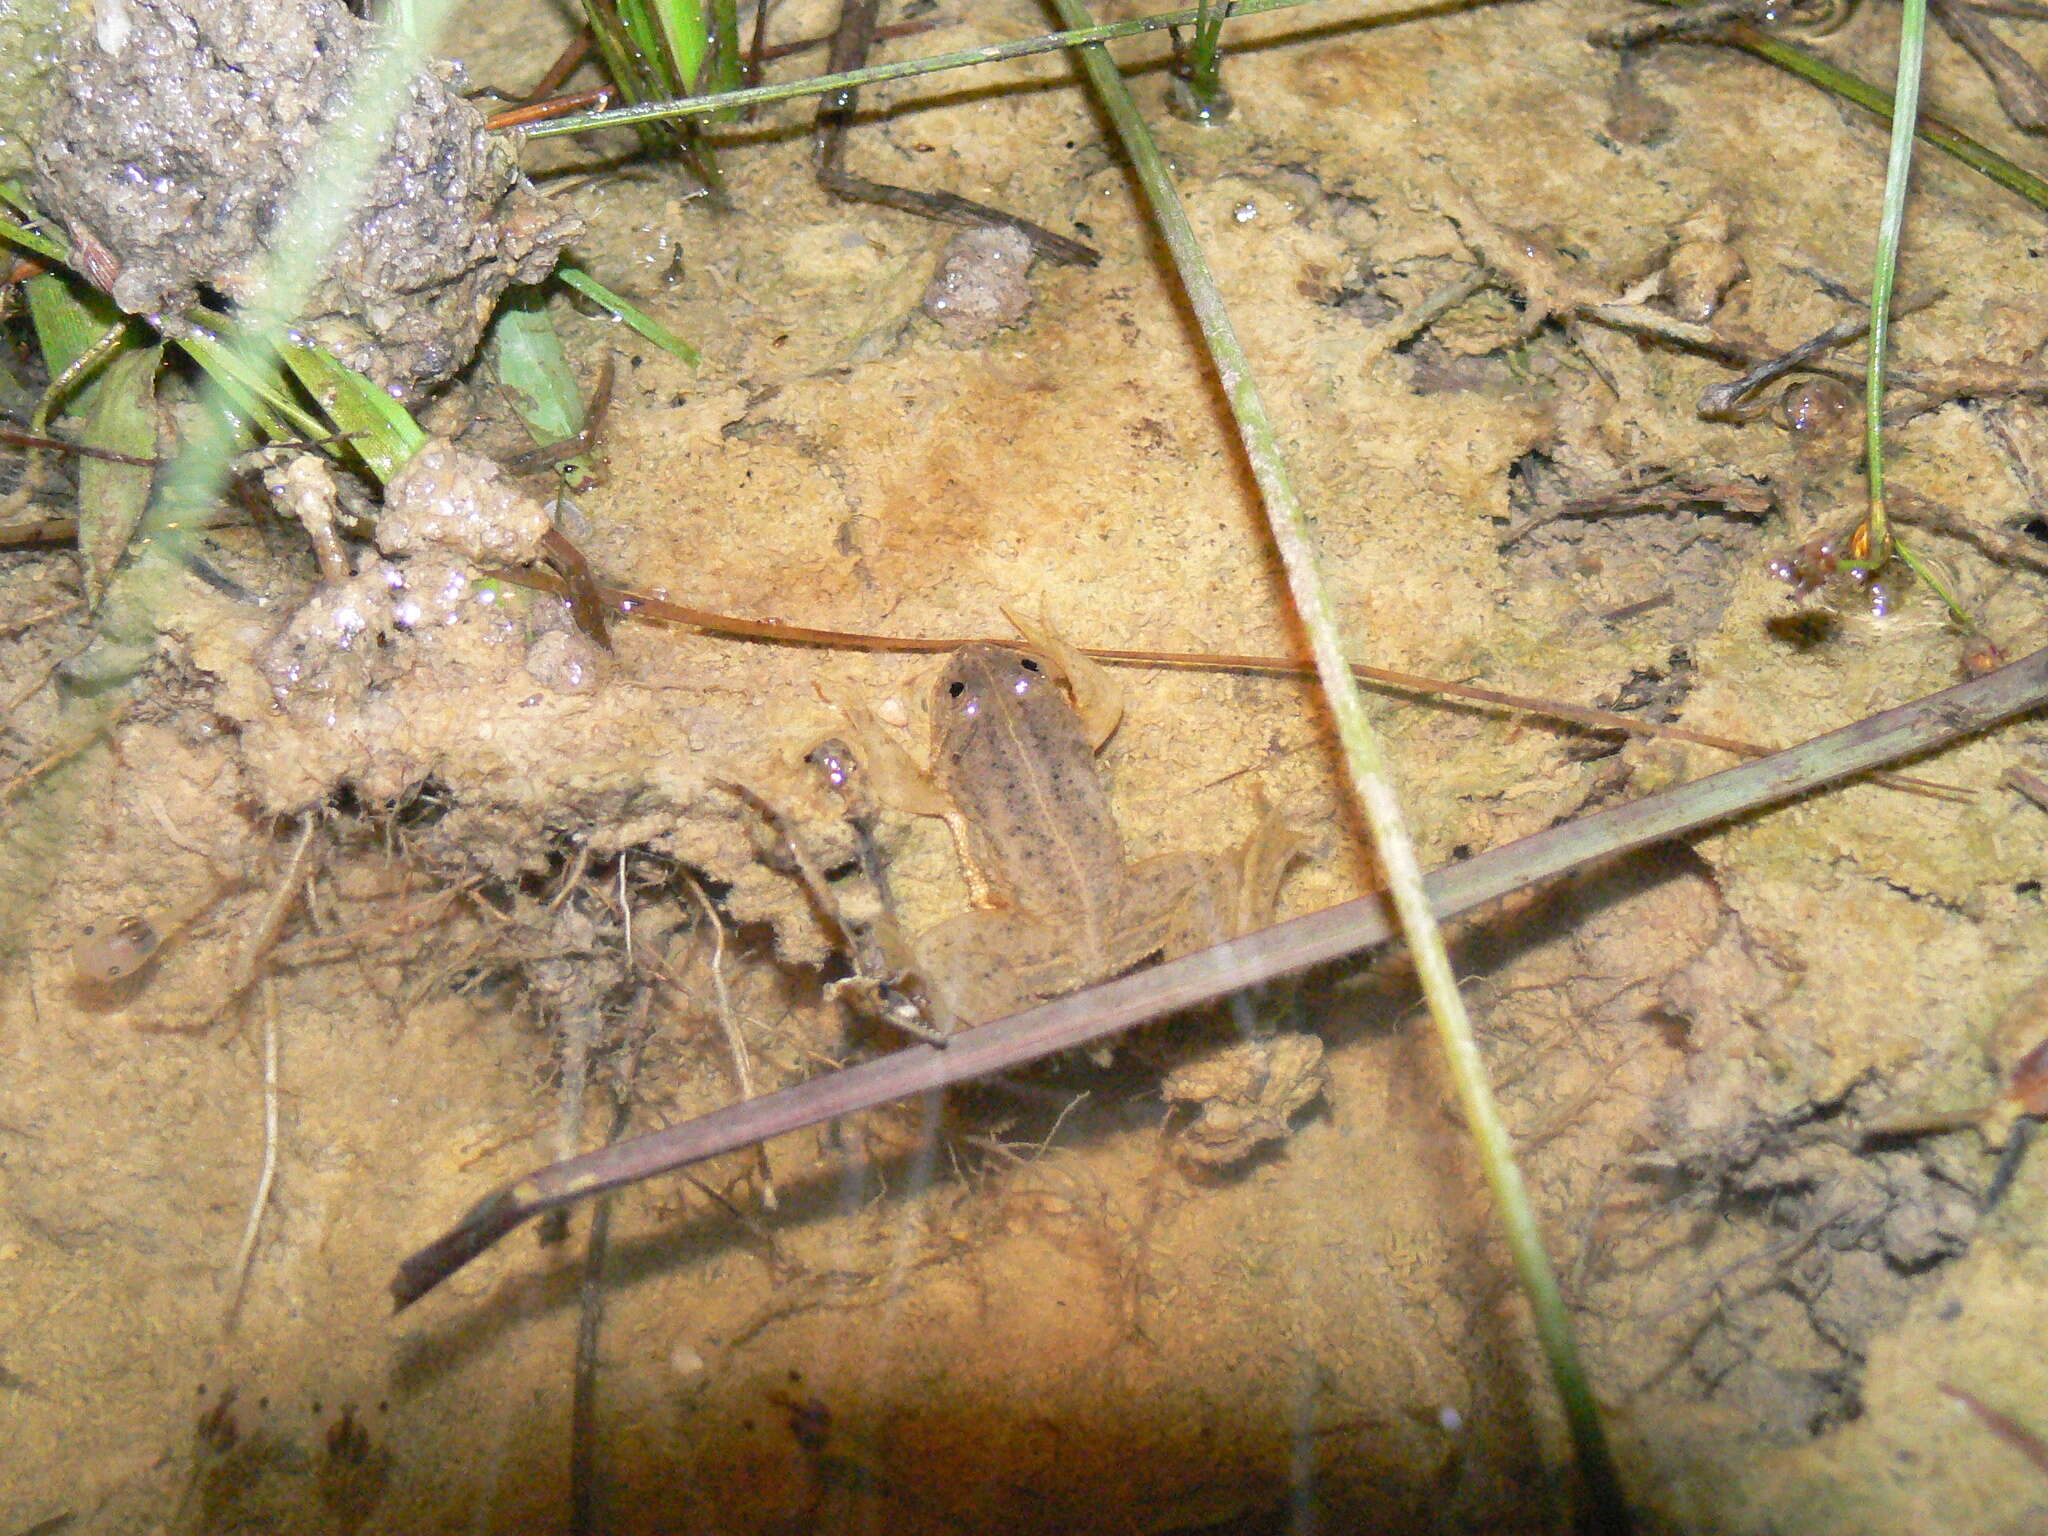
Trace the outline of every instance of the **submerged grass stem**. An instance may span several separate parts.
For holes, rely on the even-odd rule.
[[[1342,746],[1354,794],[1366,816],[1453,1081],[1461,1111],[1476,1145],[1571,1433],[1589,1527],[1610,1533],[1628,1530],[1629,1521],[1599,1413],[1578,1354],[1565,1307],[1459,992],[1385,754],[1363,706],[1362,694],[1344,651],[1334,605],[1321,575],[1313,537],[1246,356],[1163,159],[1116,66],[1100,42],[1077,49],[1083,69],[1123,143],[1175,266],[1232,410]],[[1053,0],[1062,24],[1074,29],[1089,21],[1081,0]]]

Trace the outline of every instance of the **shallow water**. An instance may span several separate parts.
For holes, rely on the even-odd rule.
[[[627,625],[595,688],[549,686],[514,644],[556,622],[511,593],[506,624],[413,645],[360,721],[279,716],[252,658],[277,620],[196,592],[178,597],[149,702],[13,821],[10,863],[27,890],[0,1036],[0,1532],[70,1512],[74,1531],[969,1530],[1563,1529],[1565,1447],[1481,1184],[1399,966],[1323,976],[1247,1011],[1148,1030],[1106,1064],[1079,1059],[724,1161],[616,1202],[588,1418],[571,1407],[588,1212],[552,1245],[523,1231],[394,1322],[390,1268],[492,1187],[601,1134],[625,1089],[639,1130],[729,1102],[735,1030],[760,1088],[797,1080],[857,1047],[819,993],[828,934],[729,778],[784,806],[824,867],[852,861],[850,833],[798,761],[857,693],[919,744],[932,660],[807,650]],[[1702,48],[1648,53],[1633,78],[1671,117],[1622,99],[1586,6],[1549,4],[1423,17],[1336,6],[1249,21],[1224,128],[1155,121],[1279,422],[1360,658],[1783,744],[1952,681],[1961,648],[1922,593],[1882,624],[1851,615],[1816,641],[1765,564],[1858,504],[1853,443],[1695,415],[1730,367],[1578,320],[1530,331],[1532,273],[1612,298],[1665,267],[1687,218],[1720,203],[1746,270],[1713,323],[1782,349],[1842,317],[1813,274],[1863,286],[1880,132],[1757,62]],[[1458,959],[1634,1498],[1657,1529],[1842,1532],[2038,1529],[2048,1481],[1944,1384],[2024,1420],[2047,1397],[2041,1159],[1990,1215],[1974,1209],[1993,1162],[1973,1133],[1863,1148],[1861,1120],[1995,1090],[1980,1042],[2044,964],[2041,814],[1994,785],[2048,737],[2025,721],[1918,770],[1979,791],[1964,807],[1855,787],[1640,860],[1469,925]],[[1035,268],[1029,318],[963,347],[917,310],[948,231],[819,193],[796,111],[730,131],[724,214],[657,174],[577,185],[585,263],[705,350],[694,372],[601,320],[562,311],[578,366],[619,354],[603,487],[580,498],[582,547],[602,575],[718,610],[847,630],[945,636],[1007,633],[1002,608],[1039,606],[1076,643],[1279,653],[1294,642],[1246,473],[1133,189],[1061,62],[884,89],[851,154],[864,173],[991,198],[1104,249],[1097,270]],[[1342,900],[1369,878],[1310,690],[1262,677],[1135,671],[1105,766],[1131,853],[1227,848],[1256,822],[1255,782],[1307,836],[1284,912]],[[1650,742],[1607,753],[1532,720],[1391,700],[1376,705],[1428,864],[1723,764],[1708,750]],[[2011,655],[2042,643],[2042,569],[1993,555],[2033,548],[2042,412],[2024,396],[1947,403],[1898,431],[1892,473],[1904,506],[1944,508],[1961,531],[1920,535]],[[1902,368],[2026,375],[2047,325],[2037,213],[1932,157],[1921,168],[1905,286],[1940,281],[1948,297],[1900,329]],[[1288,1141],[1221,1175],[1174,1156],[1160,1079],[1250,1026],[1320,1034],[1329,1084]],[[311,890],[239,1020],[199,1032],[292,844],[260,818],[324,796],[349,763]],[[81,988],[70,961],[84,923],[185,910],[223,879],[128,991]],[[912,932],[967,900],[943,829],[889,821],[882,842]],[[280,1112],[276,1184],[233,1326],[224,1323],[262,1150],[260,1039],[273,1005]],[[473,80],[531,80],[561,40],[484,14],[458,36]],[[1396,346],[1397,318],[1475,270],[1475,250],[1511,274]],[[24,611],[66,580],[68,556],[6,556],[0,599]],[[2000,139],[1982,80],[1936,50],[1940,106]],[[292,534],[226,545],[281,593],[311,579]],[[1044,22],[1009,6],[889,47],[938,51]],[[481,386],[431,418],[506,450],[503,407]],[[1876,74],[1890,20],[1863,14],[1828,46]],[[47,624],[4,640],[10,678],[76,640]],[[593,1048],[581,1125],[563,1126],[569,1038]],[[717,946],[681,868],[702,873],[730,930]],[[617,148],[554,143],[530,157],[553,171]],[[822,32],[829,6],[776,13],[778,36]],[[52,720],[20,714],[25,767]]]

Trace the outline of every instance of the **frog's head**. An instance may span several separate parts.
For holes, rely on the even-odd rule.
[[[1009,707],[1059,711],[1076,715],[1091,750],[1099,750],[1122,720],[1122,694],[1101,667],[1041,624],[1026,626],[1013,613],[1011,617],[1025,633],[1026,644],[1017,647],[976,641],[959,649],[941,674],[933,698],[934,740],[942,740],[949,727],[971,720],[997,695],[1011,701]]]
[[[970,728],[994,708],[1038,710],[1047,708],[1072,709],[1061,683],[1062,674],[1037,655],[1015,647],[976,642],[956,650],[939,677],[933,695],[934,731]]]

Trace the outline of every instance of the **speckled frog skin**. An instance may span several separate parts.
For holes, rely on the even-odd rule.
[[[1120,974],[1154,957],[1171,957],[1245,932],[1269,914],[1280,877],[1295,853],[1293,840],[1274,816],[1235,854],[1170,854],[1129,863],[1095,754],[1122,712],[1113,692],[1089,662],[1062,645],[1025,650],[978,642],[955,653],[932,692],[930,771],[922,776],[877,775],[885,797],[903,809],[943,817],[953,831],[975,908],[932,927],[913,940],[903,968],[920,982],[935,1025],[945,1030],[988,1021],[1058,994]],[[1083,708],[1071,700],[1061,678],[1072,679]]]

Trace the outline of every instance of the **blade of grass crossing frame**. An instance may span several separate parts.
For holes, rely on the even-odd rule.
[[[1605,1532],[1626,1532],[1631,1525],[1596,1403],[1576,1350],[1567,1313],[1478,1051],[1383,753],[1342,646],[1334,609],[1320,574],[1310,526],[1294,490],[1255,380],[1166,166],[1114,63],[1100,43],[1075,50],[1090,83],[1120,136],[1188,297],[1238,427],[1344,753],[1354,794],[1369,823],[1458,1098],[1496,1204],[1569,1431],[1582,1484],[1583,1526]],[[1081,0],[1053,0],[1062,25],[1072,30],[1090,22]]]
[[[1884,500],[1883,405],[1890,313],[1908,191],[1919,102],[1926,23],[1926,0],[1904,0],[1889,152],[1871,298],[1865,412],[1868,491],[1869,561],[1879,568],[1890,558],[1893,544]]]
[[[556,270],[555,277],[566,286],[588,298],[645,338],[694,368],[701,361],[698,350],[633,304],[617,295],[579,268],[563,262]]]

